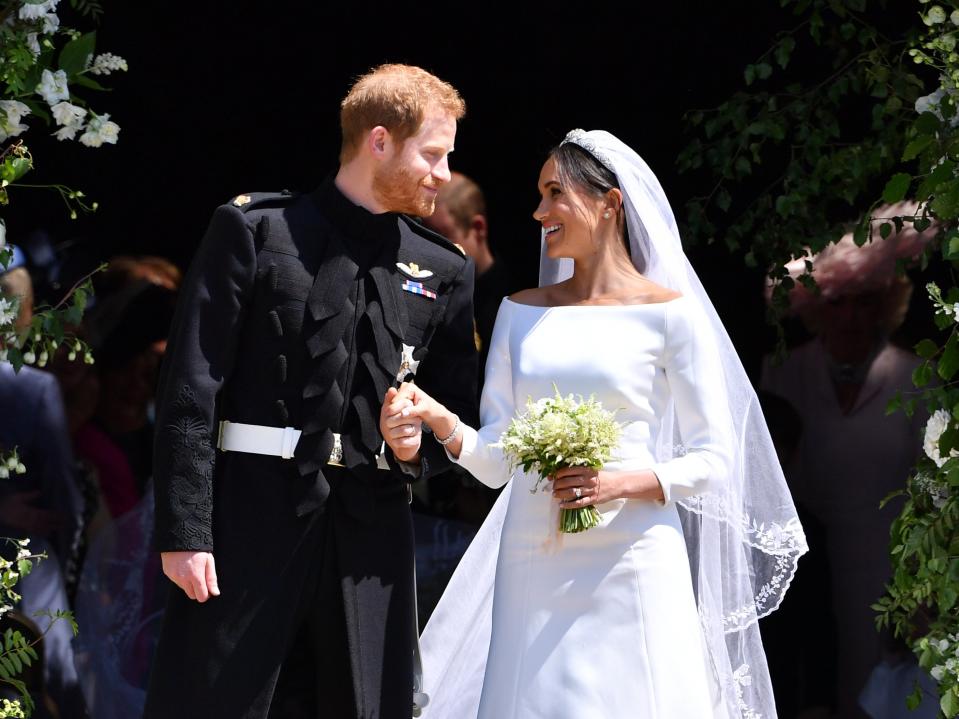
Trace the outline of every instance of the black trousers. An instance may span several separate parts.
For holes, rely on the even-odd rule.
[[[328,519],[322,517],[320,531],[322,540],[317,547],[316,570],[304,590],[294,623],[294,629],[286,656],[280,669],[269,705],[268,719],[350,719],[356,715],[342,594],[336,568],[336,540]]]

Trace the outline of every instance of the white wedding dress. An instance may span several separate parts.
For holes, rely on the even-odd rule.
[[[562,394],[593,395],[628,424],[609,470],[654,469],[666,494],[666,503],[621,499],[598,505],[602,524],[581,534],[558,534],[558,505],[548,490],[531,494],[535,477],[516,471],[488,522],[503,522],[495,571],[488,655],[484,646],[449,646],[450,629],[461,622],[487,623],[489,587],[470,587],[475,595],[440,603],[423,636],[426,690],[434,698],[425,716],[435,719],[695,719],[726,718],[704,642],[676,500],[709,491],[727,472],[728,440],[715,431],[729,420],[713,413],[725,411],[727,404],[714,348],[695,331],[701,315],[693,301],[681,298],[666,302],[640,305],[536,307],[503,300],[492,338],[481,407],[482,429],[465,428],[459,463],[481,481],[496,488],[511,480],[510,467],[495,444],[515,413],[524,411],[526,401],[552,395],[554,383]],[[664,453],[657,443],[670,396],[673,400],[684,447]],[[472,571],[497,549],[474,545],[458,571]],[[453,696],[444,691],[444,681],[459,687]]]

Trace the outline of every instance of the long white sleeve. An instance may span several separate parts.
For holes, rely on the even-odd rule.
[[[511,477],[510,467],[501,449],[491,446],[498,442],[514,414],[512,378],[509,342],[511,309],[508,302],[503,302],[500,306],[492,333],[485,374],[485,382],[480,404],[481,429],[477,430],[468,426],[463,427],[462,447],[458,458],[450,457],[482,483],[494,488],[503,486]]]
[[[730,469],[731,427],[721,363],[716,361],[717,349],[705,339],[709,334],[696,331],[696,324],[704,325],[707,321],[693,304],[683,299],[668,303],[666,315],[664,367],[669,389],[673,398],[680,436],[686,454],[657,464],[652,467],[662,486],[666,502],[696,495],[715,489],[717,484],[725,480]]]

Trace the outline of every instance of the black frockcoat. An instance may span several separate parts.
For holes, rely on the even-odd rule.
[[[383,445],[377,422],[383,395],[396,380],[403,345],[414,347],[417,383],[468,421],[475,417],[476,359],[472,327],[473,266],[453,245],[401,214],[374,215],[348,201],[329,179],[315,193],[241,196],[217,209],[184,283],[158,391],[155,466],[157,550],[212,550],[222,595],[201,605],[172,590],[151,680],[145,717],[266,717],[279,668],[307,615],[327,614],[345,637],[326,637],[320,621],[318,643],[334,648],[322,658],[320,670],[348,678],[357,717],[409,718],[412,695],[412,533],[406,476],[388,453],[391,471],[376,470],[373,458]],[[293,459],[216,450],[218,422],[222,420],[303,429]],[[431,435],[423,434],[421,479],[447,469],[450,461]],[[327,464],[334,431],[343,434],[343,470]],[[434,274],[413,280],[396,263],[413,263]],[[401,289],[408,279],[437,294],[435,299]]]

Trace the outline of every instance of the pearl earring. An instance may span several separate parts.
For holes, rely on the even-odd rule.
[[[611,217],[611,212],[608,210],[603,213],[603,218],[608,219]]]

